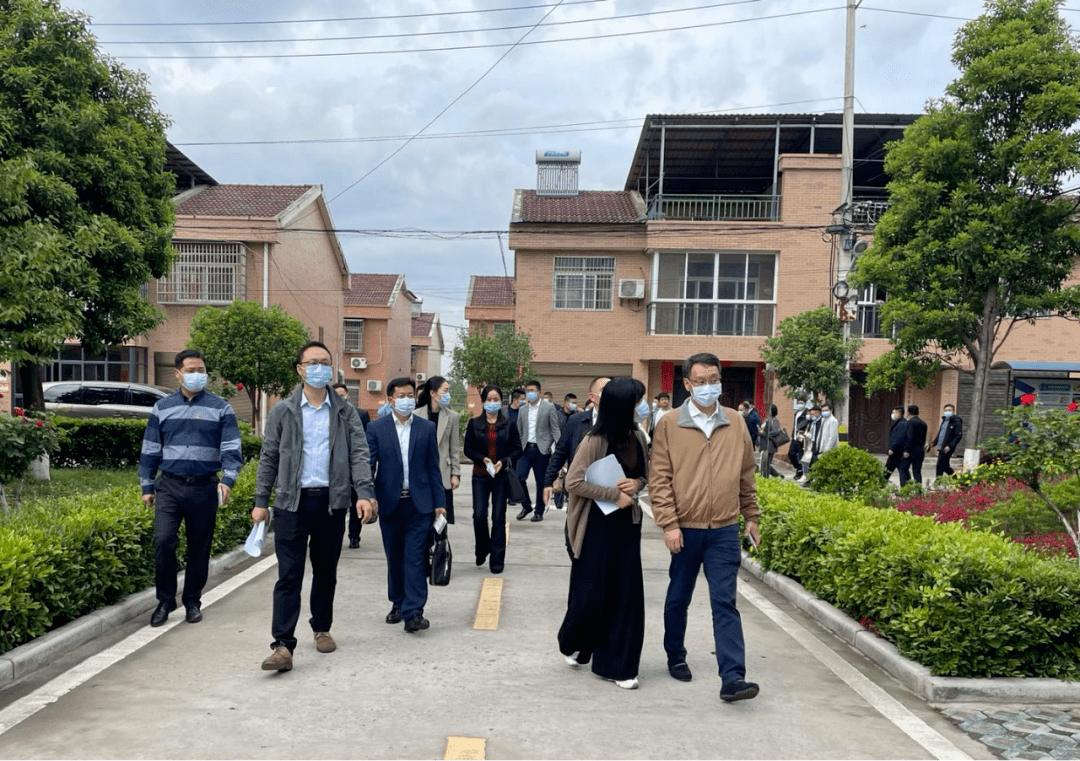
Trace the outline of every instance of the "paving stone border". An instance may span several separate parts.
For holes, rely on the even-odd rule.
[[[1080,708],[1065,710],[1043,707],[1038,708],[974,707],[945,707],[942,713],[957,724],[960,728],[1000,757],[1007,759],[1080,759]]]
[[[925,667],[902,656],[893,644],[869,631],[852,618],[825,601],[810,593],[797,582],[773,571],[766,571],[744,551],[742,558],[742,567],[776,591],[831,632],[858,650],[914,693],[933,703],[1025,704],[1030,705],[1065,704],[1080,704],[1080,683],[1046,678],[995,678],[977,679],[935,676]]]
[[[119,603],[83,616],[18,647],[0,655],[0,690],[109,631],[137,617],[151,612],[157,605],[155,589],[151,587],[131,595]],[[214,580],[250,557],[240,548],[210,559],[209,580]],[[264,556],[273,552],[273,541],[270,537],[264,547]],[[184,572],[178,573],[178,589],[183,589]]]

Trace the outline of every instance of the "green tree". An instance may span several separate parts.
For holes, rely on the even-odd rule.
[[[0,359],[18,363],[25,407],[42,407],[40,365],[52,359],[58,343],[75,337],[94,350],[145,333],[163,321],[165,315],[140,295],[140,286],[166,273],[171,255],[174,178],[164,170],[167,118],[156,110],[143,74],[128,70],[99,53],[85,16],[60,9],[58,0],[0,0]]]
[[[252,405],[256,430],[261,430],[262,409],[259,402],[262,391],[271,396],[285,396],[300,382],[296,370],[296,353],[310,338],[310,333],[303,323],[285,312],[277,305],[266,308],[253,301],[236,300],[226,308],[210,306],[202,307],[193,317],[188,347],[204,353],[208,371],[214,379],[242,385]]]
[[[974,373],[974,389],[969,441],[980,442],[990,370],[995,354],[1016,324],[1046,313],[1071,314],[1080,300],[1080,288],[1063,288],[1080,252],[1080,230],[1075,223],[1076,201],[1063,196],[1062,179],[1080,170],[1080,54],[1055,0],[989,0],[983,15],[963,27],[956,36],[952,60],[962,73],[888,151],[885,162],[891,205],[878,224],[871,248],[859,259],[852,283],[875,283],[889,293],[881,314],[884,329],[894,333],[892,353],[868,365],[871,385],[894,385],[898,368],[937,363]]]
[[[791,397],[800,392],[812,394],[816,399],[828,399],[838,403],[843,400],[845,388],[850,381],[848,363],[857,357],[862,341],[856,338],[844,341],[842,323],[829,307],[824,306],[783,319],[777,327],[776,335],[766,339],[761,351],[762,357],[774,368],[778,382],[787,389],[786,394]]]
[[[451,376],[466,381],[479,391],[486,385],[493,384],[502,387],[505,394],[516,385],[524,382],[531,372],[531,361],[533,354],[528,335],[509,328],[503,328],[490,335],[479,332],[460,331],[460,343],[453,351]]]

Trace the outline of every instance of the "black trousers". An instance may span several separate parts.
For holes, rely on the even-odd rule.
[[[951,465],[951,453],[943,453],[940,449],[937,455],[936,472],[936,476],[939,477],[943,475],[953,475],[954,471]]]
[[[174,602],[177,591],[177,566],[176,553],[179,542],[179,523],[184,522],[187,542],[185,579],[182,600],[184,605],[201,603],[201,592],[207,581],[210,553],[218,508],[217,477],[213,475],[189,478],[162,473],[155,483],[155,504],[154,523],[156,568],[155,575],[157,598],[159,602]]]
[[[567,609],[558,637],[559,649],[565,656],[577,652],[580,664],[592,661],[592,671],[605,679],[625,680],[637,677],[645,632],[645,620],[641,547],[641,525],[633,523],[630,509],[620,509],[607,516],[592,502],[580,557],[572,561]]]
[[[505,563],[506,541],[507,477],[503,471],[494,478],[487,476],[473,476],[472,481],[473,507],[473,520],[475,543],[475,555],[478,561],[490,556],[490,569],[495,573],[502,572]],[[490,501],[491,526],[488,525],[489,501]]]
[[[309,603],[311,616],[309,622],[313,632],[329,631],[333,621],[333,607],[337,578],[336,574],[345,527],[345,510],[329,511],[329,491],[324,489],[313,495],[303,489],[296,512],[274,510],[275,551],[278,562],[279,577],[274,589],[272,626],[273,646],[284,645],[291,653],[297,645],[295,630],[300,616],[302,588],[305,570],[305,556],[310,553],[312,580]]]
[[[801,477],[803,470],[803,466],[801,459],[804,453],[804,447],[802,443],[794,438],[788,449],[788,458],[792,466],[795,470],[795,478]]]
[[[387,564],[388,598],[394,607],[399,608],[405,621],[417,614],[423,614],[428,597],[427,570],[427,547],[433,521],[433,514],[419,512],[411,498],[400,499],[391,512],[382,514],[379,521]]]

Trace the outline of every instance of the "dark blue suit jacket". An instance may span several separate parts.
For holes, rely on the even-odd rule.
[[[571,416],[564,425],[559,440],[549,461],[544,480],[544,487],[553,485],[554,481],[563,465],[571,463],[578,447],[586,434],[593,426],[591,411],[582,411]]]
[[[419,512],[430,514],[437,508],[446,508],[446,502],[439,462],[435,423],[412,416],[409,446],[409,489],[412,500]],[[367,427],[366,436],[370,452],[371,469],[374,475],[375,491],[379,513],[389,515],[394,512],[404,485],[404,472],[394,414],[373,420]]]
[[[894,451],[902,454],[905,449],[907,438],[907,432],[908,425],[907,421],[903,416],[897,420],[892,422],[890,430],[888,448]]]

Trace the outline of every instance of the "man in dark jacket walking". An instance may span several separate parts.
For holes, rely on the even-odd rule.
[[[891,477],[894,470],[900,468],[901,486],[911,477],[902,461],[907,434],[907,422],[903,414],[903,407],[899,406],[893,409],[891,413],[891,426],[889,434],[888,453],[886,464],[887,477]]]
[[[952,475],[954,471],[950,464],[950,460],[961,442],[963,434],[962,419],[955,415],[955,407],[951,404],[945,404],[941,424],[934,442],[926,450],[936,446],[937,450],[936,476],[940,477],[945,474]]]
[[[904,478],[904,471],[910,468],[911,475],[917,483],[922,484],[922,473],[921,469],[925,454],[928,426],[918,415],[919,411],[918,405],[908,405],[909,417],[907,421],[907,431],[904,448],[904,459],[901,464],[901,475],[902,485],[907,482]]]
[[[740,414],[743,417],[751,436],[751,440],[756,448],[758,447],[761,430],[761,417],[751,401],[747,400],[741,403],[739,409]]]

